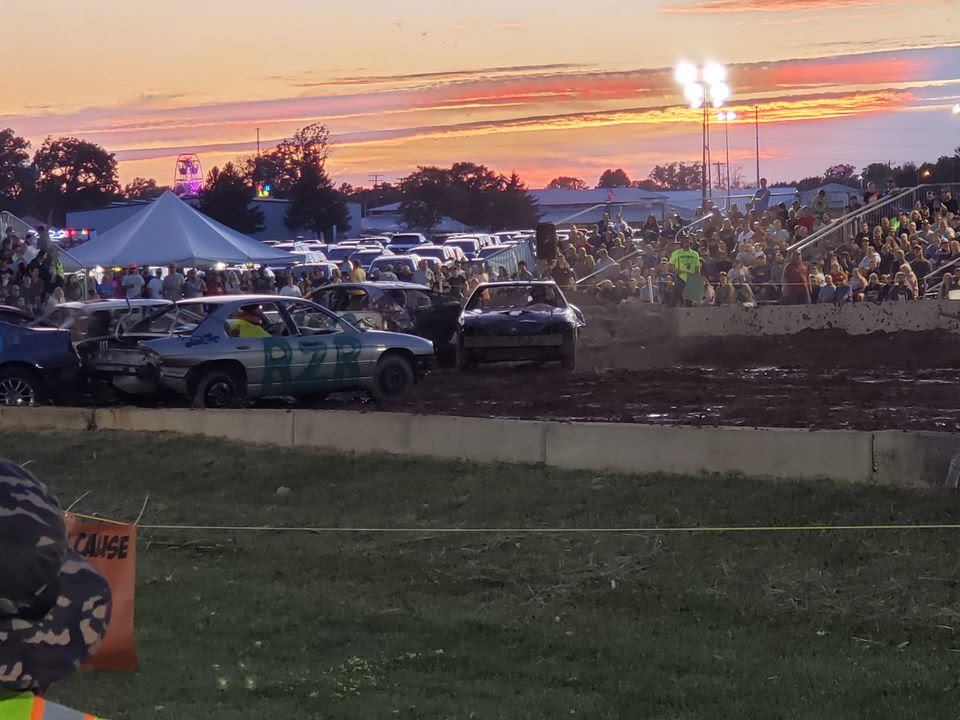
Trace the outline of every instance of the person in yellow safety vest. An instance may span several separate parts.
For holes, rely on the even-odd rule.
[[[264,318],[256,306],[243,306],[235,313],[235,317],[229,318],[227,322],[228,334],[232,337],[270,337],[270,333],[263,327]]]
[[[108,583],[90,564],[69,547],[63,512],[55,496],[30,473],[14,463],[0,457],[0,639],[0,720],[93,720],[94,716],[74,711],[44,698],[47,689],[73,672],[89,659],[106,633],[111,614],[111,595]]]

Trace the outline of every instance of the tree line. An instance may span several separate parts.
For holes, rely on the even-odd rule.
[[[953,156],[943,156],[934,162],[896,164],[875,162],[870,164],[858,171],[853,164],[839,164],[831,166],[821,174],[790,181],[773,182],[770,187],[794,187],[802,191],[816,188],[829,183],[836,183],[858,188],[870,181],[881,184],[891,179],[900,187],[909,187],[925,183],[950,183],[960,181],[960,147],[956,147]],[[702,163],[673,162],[654,166],[645,179],[632,181],[622,168],[604,170],[594,187],[598,189],[608,189],[632,187],[651,191],[664,190],[700,190],[702,185]],[[586,190],[591,187],[584,179],[571,176],[558,176],[547,185],[548,189]],[[731,169],[731,189],[744,188],[742,168],[734,165]],[[726,177],[722,177],[723,182],[714,181],[714,187],[723,187]]]
[[[243,233],[255,233],[263,228],[263,214],[252,203],[259,189],[269,188],[269,197],[289,200],[285,221],[290,230],[329,234],[334,227],[341,231],[349,230],[347,201],[358,202],[368,207],[399,201],[401,216],[410,227],[430,229],[447,216],[467,226],[494,230],[529,227],[537,222],[536,205],[517,173],[505,177],[480,164],[461,162],[448,168],[420,167],[394,185],[383,183],[370,188],[333,185],[325,167],[330,151],[329,130],[319,122],[300,129],[270,149],[208,170],[197,207],[209,216]],[[155,198],[170,188],[151,178],[137,177],[121,188],[115,155],[95,143],[74,137],[46,138],[31,156],[29,142],[9,128],[0,130],[0,209],[19,215],[31,214],[53,225],[63,225],[67,212],[103,207],[114,201]]]

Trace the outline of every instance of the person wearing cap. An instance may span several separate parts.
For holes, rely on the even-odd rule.
[[[123,277],[121,281],[121,288],[124,292],[126,298],[140,298],[145,284],[143,277],[139,274],[137,264],[131,263],[128,267],[127,272]]]
[[[29,472],[7,460],[0,458],[0,639],[0,719],[5,720],[95,720],[94,716],[78,712],[46,700],[44,696],[51,685],[67,677],[89,659],[106,633],[111,614],[111,593],[106,580],[76,552],[69,548],[64,516],[56,497]]]

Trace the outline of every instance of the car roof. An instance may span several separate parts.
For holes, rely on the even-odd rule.
[[[504,286],[546,286],[557,287],[555,281],[551,280],[534,280],[530,281],[518,280],[513,280],[509,281],[481,283],[478,288],[484,288]]]
[[[245,302],[251,304],[262,302],[288,301],[303,300],[303,298],[272,294],[240,294],[236,295],[210,296],[205,296],[180,300],[176,304],[178,305],[195,304],[199,303],[213,305],[225,305],[237,302]]]
[[[317,288],[320,290],[327,290],[339,288],[359,288],[363,289],[368,288],[376,288],[382,290],[390,289],[411,290],[431,290],[426,286],[415,283],[411,283],[396,281],[374,281],[361,283],[343,283]]]
[[[85,301],[75,301],[60,303],[56,307],[72,309],[93,309],[100,310],[123,309],[130,307],[157,307],[172,304],[170,300],[147,298],[131,298],[129,299],[104,299]]]

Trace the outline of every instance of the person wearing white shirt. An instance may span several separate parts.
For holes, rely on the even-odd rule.
[[[286,283],[279,292],[280,295],[290,297],[302,297],[302,293],[299,288],[294,282],[294,279],[292,275],[288,275],[286,279]]]
[[[161,270],[157,270],[155,275],[151,277],[147,284],[147,290],[150,299],[161,299],[163,296],[163,282],[161,278]]]
[[[125,293],[125,297],[129,299],[141,297],[142,291],[145,284],[143,278],[139,273],[135,264],[131,264],[126,275],[124,275],[121,281],[121,287]]]

